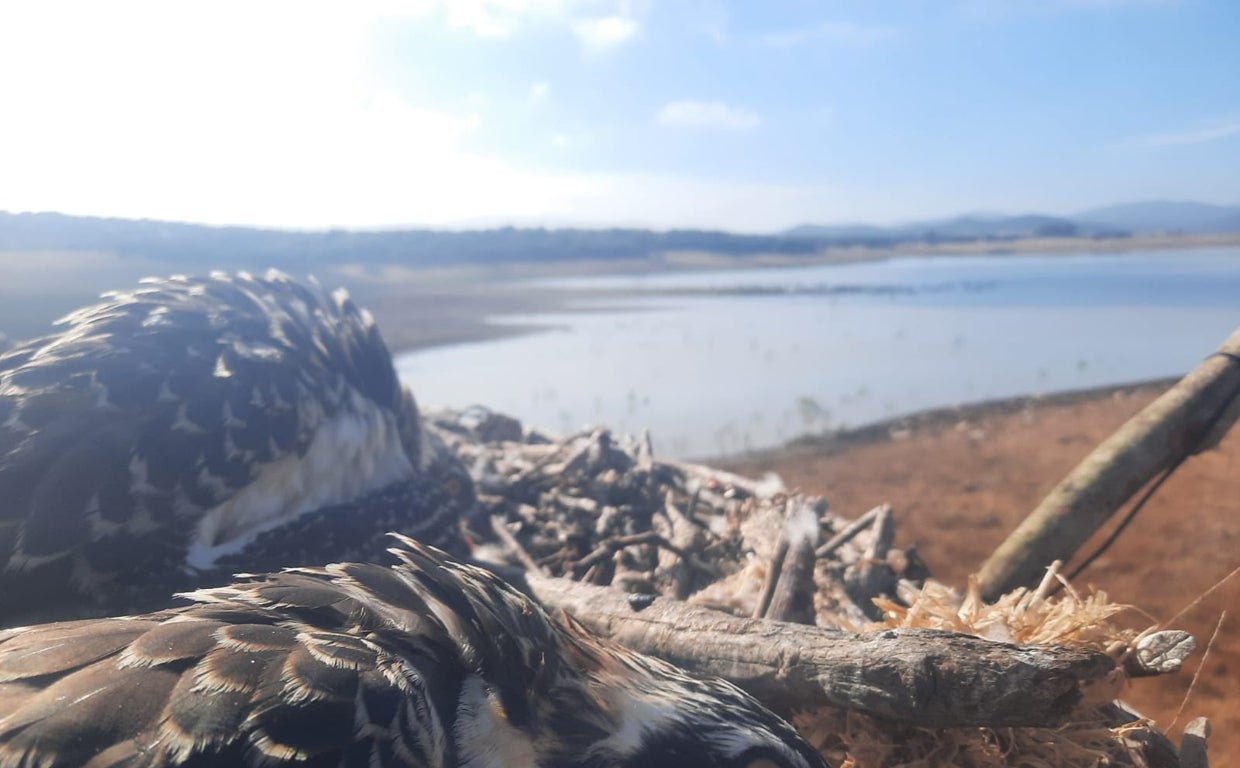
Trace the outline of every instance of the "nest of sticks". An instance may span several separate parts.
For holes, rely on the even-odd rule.
[[[697,671],[727,676],[790,719],[833,765],[858,768],[874,766],[1132,766],[1136,768],[1199,768],[1205,765],[1206,722],[1194,722],[1177,748],[1151,723],[1116,701],[1131,678],[1177,671],[1192,648],[1192,637],[1156,627],[1142,633],[1120,629],[1111,619],[1124,608],[1099,593],[1080,595],[1068,587],[1053,569],[1037,590],[1020,589],[987,604],[972,583],[961,593],[934,580],[914,550],[896,548],[891,509],[881,505],[853,521],[834,514],[822,498],[789,492],[775,477],[754,480],[705,466],[655,458],[648,437],[616,439],[606,429],[593,429],[556,439],[482,408],[429,413],[428,422],[471,468],[480,495],[470,534],[492,558],[517,565],[527,574],[531,593],[550,607],[566,609],[589,628]],[[784,633],[807,672],[789,668],[779,649]],[[627,618],[640,612],[641,626],[628,627]]]

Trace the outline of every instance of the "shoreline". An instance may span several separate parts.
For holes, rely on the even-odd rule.
[[[546,287],[530,283],[539,279],[648,273],[700,272],[832,265],[884,261],[898,258],[968,256],[984,258],[1039,254],[1064,256],[1125,253],[1156,250],[1194,250],[1240,246],[1240,232],[1215,235],[1148,236],[1103,239],[1051,238],[935,244],[916,243],[884,248],[829,248],[811,256],[765,255],[739,256],[691,252],[665,252],[644,259],[519,263],[484,268],[478,265],[424,270],[388,267],[372,271],[360,265],[341,265],[326,282],[344,281],[355,299],[373,312],[394,356],[455,344],[484,342],[553,329],[555,325],[492,323],[489,318],[533,314],[591,312],[585,301],[623,301],[635,292]]]
[[[826,433],[802,435],[791,439],[780,445],[741,453],[695,459],[710,464],[738,464],[771,462],[806,456],[827,457],[837,455],[860,447],[906,440],[922,432],[957,428],[979,420],[1027,415],[1042,408],[1062,408],[1108,399],[1124,399],[1134,397],[1157,396],[1179,381],[1181,377],[1160,378],[1041,394],[1032,394],[982,400],[950,406],[930,408],[860,426]]]
[[[972,256],[989,259],[1021,254],[1074,255],[1240,247],[1240,232],[1209,235],[1146,235],[1121,238],[1037,238],[930,244],[913,242],[883,247],[829,247],[809,255],[759,254],[736,256],[714,253],[681,251],[661,252],[642,258],[521,262],[493,265],[469,264],[451,267],[415,268],[403,266],[344,263],[315,269],[326,287],[346,286],[359,304],[373,311],[393,355],[453,344],[488,341],[546,329],[546,325],[489,323],[487,318],[553,312],[588,312],[581,299],[622,301],[634,292],[551,288],[533,281],[552,278],[817,266],[881,261],[904,257]],[[121,257],[114,253],[86,251],[34,252],[0,250],[0,265],[11,266],[0,304],[0,330],[16,341],[52,332],[51,321],[74,309],[95,302],[101,292],[133,285],[139,277],[169,273],[169,266],[154,259]],[[284,265],[284,270],[299,273],[294,265]],[[69,283],[62,278],[69,272],[75,276]]]

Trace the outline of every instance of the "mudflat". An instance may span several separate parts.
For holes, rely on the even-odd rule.
[[[832,437],[799,441],[777,450],[716,463],[750,476],[776,471],[790,487],[824,495],[837,512],[853,518],[882,501],[894,505],[899,542],[915,545],[937,579],[960,587],[1011,530],[1092,449],[1173,383],[1163,381],[1041,398],[1022,398],[931,412]],[[1079,590],[1094,587],[1134,608],[1122,619],[1141,629],[1157,621],[1193,633],[1199,646],[1181,674],[1137,681],[1124,699],[1178,740],[1182,727],[1195,716],[1208,715],[1214,729],[1209,748],[1212,765],[1240,765],[1240,575],[1209,591],[1240,566],[1240,429],[1233,429],[1218,448],[1189,459],[1174,473],[1109,550],[1073,582]],[[1185,702],[1190,682],[1223,612],[1227,612],[1195,687]],[[1091,553],[1108,532],[1106,528],[1082,549]]]

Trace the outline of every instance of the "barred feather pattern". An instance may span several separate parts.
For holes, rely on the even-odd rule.
[[[823,762],[791,728],[739,690],[721,681],[697,680],[668,665],[592,638],[575,626],[550,619],[537,605],[485,571],[457,563],[439,551],[402,538],[397,565],[349,564],[293,569],[191,594],[196,604],[146,615],[32,626],[0,633],[0,765],[9,766],[120,768],[179,766],[333,766],[470,768],[519,766],[550,768],[729,767],[823,768]]]
[[[244,273],[146,280],[134,290],[115,292],[59,321],[60,332],[0,353],[0,625],[158,608],[172,592],[223,581],[235,569],[256,570],[383,555],[383,532],[397,530],[458,551],[463,547],[458,520],[473,503],[473,487],[466,469],[425,430],[411,394],[401,385],[374,320],[342,291],[329,292],[274,271],[260,277]]]

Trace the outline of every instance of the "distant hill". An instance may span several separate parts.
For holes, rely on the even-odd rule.
[[[1225,206],[1183,201],[1147,201],[1096,208],[1077,214],[1073,219],[1097,226],[1109,226],[1141,234],[1162,232],[1169,233],[1204,234],[1234,232],[1240,232],[1240,206]]]
[[[0,252],[77,251],[103,252],[162,263],[177,271],[200,271],[203,264],[225,269],[279,267],[295,270],[312,269],[319,265],[353,263],[418,267],[553,261],[637,259],[671,251],[693,251],[738,256],[759,254],[810,255],[828,246],[892,247],[909,242],[960,242],[1041,237],[1100,237],[1152,232],[1214,233],[1240,231],[1240,207],[1178,202],[1144,202],[1100,208],[1074,216],[976,214],[893,226],[861,224],[827,226],[805,225],[767,236],[702,230],[586,229],[505,228],[458,231],[415,229],[375,231],[336,230],[304,231],[212,226],[160,221],[70,216],[57,213],[0,213]]]
[[[782,231],[783,235],[796,238],[833,240],[842,239],[891,238],[897,228],[863,224],[847,224],[845,225],[801,225]]]
[[[1039,215],[1026,215],[1012,216],[975,214],[885,227],[865,224],[826,226],[803,225],[784,231],[785,236],[826,239],[853,238],[893,239],[897,241],[939,240],[1011,239],[1029,237],[1092,237],[1125,235],[1127,230],[1107,224],[1086,223],[1068,218]]]
[[[447,231],[414,229],[382,231],[296,231],[239,227],[220,227],[159,221],[69,216],[57,213],[0,213],[0,251],[94,251],[155,260],[183,269],[195,269],[203,263],[218,268],[276,267],[301,268],[340,263],[400,264],[414,267],[591,259],[598,260],[637,258],[668,251],[704,251],[728,255],[768,253],[811,254],[818,248],[817,242],[779,235],[753,235],[697,230],[581,229],[503,228],[487,230]]]
[[[857,224],[821,226],[804,224],[781,233],[790,237],[827,239],[846,238],[887,238],[901,241],[947,239],[1007,239],[1025,237],[1052,236],[1098,237],[1158,233],[1204,234],[1240,232],[1240,206],[1226,206],[1184,201],[1145,201],[1102,207],[1069,216],[978,214],[888,226]]]

